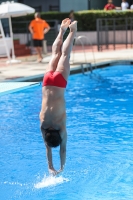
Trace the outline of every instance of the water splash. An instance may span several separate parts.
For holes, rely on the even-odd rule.
[[[23,184],[18,182],[12,182],[6,181],[2,183],[0,183],[1,184],[10,185],[14,185],[25,186],[27,184]]]
[[[56,177],[58,176],[47,176],[45,175],[43,179],[41,179],[43,180],[39,182],[35,184],[34,183],[34,187],[37,189],[39,189],[47,187],[54,186],[60,184],[64,182],[68,182],[70,180],[61,176]]]

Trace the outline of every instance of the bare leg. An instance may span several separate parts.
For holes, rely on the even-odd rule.
[[[71,19],[67,18],[63,20],[61,25],[59,33],[57,37],[52,46],[52,57],[50,62],[49,63],[48,67],[46,71],[55,71],[57,67],[58,62],[61,56],[61,49],[63,41],[63,36],[66,30],[70,24],[70,20]]]
[[[69,35],[68,36],[64,42],[62,48],[62,54],[59,60],[56,71],[62,72],[61,73],[67,81],[70,71],[70,63],[69,65],[70,54],[73,46],[73,42],[76,34],[77,28],[77,21],[74,21],[73,23],[69,25],[70,31]]]
[[[41,62],[42,58],[42,47],[36,47],[36,49],[38,56],[38,62]]]

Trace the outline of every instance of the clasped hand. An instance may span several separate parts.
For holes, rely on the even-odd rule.
[[[58,171],[54,169],[49,169],[49,173],[54,176],[55,176],[63,171],[62,169],[58,170]]]

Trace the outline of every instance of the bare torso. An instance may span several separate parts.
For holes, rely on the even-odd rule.
[[[42,89],[42,96],[43,94],[42,101],[42,106],[40,114],[41,127],[43,127],[43,129],[52,128],[57,129],[55,130],[60,130],[62,126],[62,124],[66,117],[64,93],[65,90],[66,89],[53,86],[44,86]]]

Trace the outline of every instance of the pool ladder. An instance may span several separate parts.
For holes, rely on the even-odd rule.
[[[94,62],[94,66],[96,69],[96,65],[95,58],[93,48],[91,43],[89,42],[87,37],[83,35],[80,36],[76,37],[75,38],[75,44],[76,46],[76,42],[79,41],[82,47],[82,48],[84,55],[84,59],[85,61],[80,63],[76,63],[76,64],[80,64],[81,66],[81,71],[83,74],[87,74],[85,73],[89,71],[92,73],[94,68],[93,68],[91,63],[87,61],[87,58],[85,50],[85,44],[89,43],[90,47],[91,46],[93,57]],[[73,52],[73,64],[74,62],[74,50]],[[87,67],[84,67],[85,66]]]

